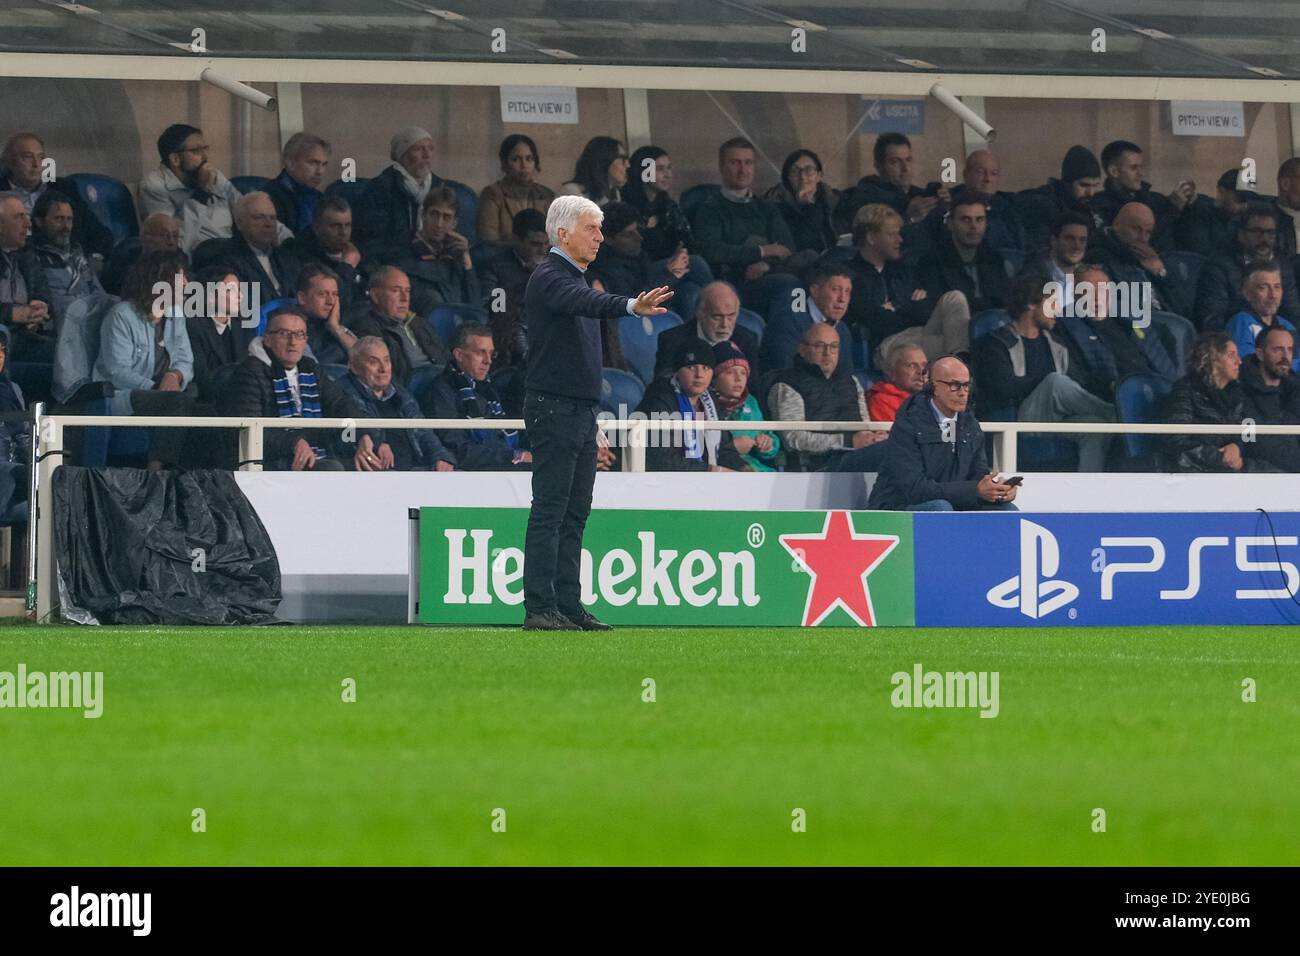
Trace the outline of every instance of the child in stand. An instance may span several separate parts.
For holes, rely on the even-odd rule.
[[[750,365],[743,351],[731,339],[716,344],[713,349],[714,370],[712,389],[720,420],[758,421],[764,419],[757,400],[748,390]],[[754,471],[768,472],[780,470],[781,445],[778,433],[767,431],[738,431],[732,433],[736,449]]]

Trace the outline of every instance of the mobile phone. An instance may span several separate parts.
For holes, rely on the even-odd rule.
[[[1004,483],[1011,487],[1019,486],[1023,481],[1023,476],[1018,475],[1007,479]]]

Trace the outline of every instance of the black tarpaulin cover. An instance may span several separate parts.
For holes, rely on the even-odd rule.
[[[270,536],[230,473],[216,470],[152,472],[126,468],[87,468],[63,465],[53,474],[54,540],[60,600],[64,619],[84,623],[125,624],[272,624],[281,598],[280,567]]]

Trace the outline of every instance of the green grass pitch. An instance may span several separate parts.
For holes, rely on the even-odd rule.
[[[0,669],[104,671],[104,713],[97,721],[68,710],[0,709],[0,865],[442,865],[447,864],[1300,865],[1300,642],[1283,628],[981,629],[963,630],[621,629],[609,634],[539,634],[500,629],[341,627],[230,629],[13,627],[0,629]],[[999,672],[1000,714],[988,720],[969,709],[895,709],[889,677],[920,662],[926,670]],[[1242,679],[1256,680],[1257,702],[1242,702]],[[206,832],[191,831],[192,809],[205,810]],[[1093,832],[1093,808],[1105,809],[1106,832]],[[806,813],[806,833],[792,831],[793,809]],[[356,680],[356,703],[340,699],[348,677]],[[646,677],[655,680],[655,703],[642,701]],[[505,833],[491,828],[496,808],[505,810]]]

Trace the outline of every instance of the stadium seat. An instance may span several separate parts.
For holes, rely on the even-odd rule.
[[[436,307],[428,316],[428,320],[433,327],[440,340],[449,347],[453,341],[456,327],[464,322],[488,323],[488,316],[485,310],[476,306],[461,304],[445,304]]]
[[[326,195],[336,195],[346,199],[353,209],[354,213],[354,225],[356,220],[355,213],[359,205],[363,203],[365,190],[370,178],[359,178],[352,182],[346,182],[339,179],[326,188]]]
[[[75,187],[80,198],[112,234],[115,243],[137,236],[139,232],[139,219],[131,192],[125,184],[115,178],[100,174],[84,173],[68,176],[66,181]]]
[[[1006,269],[1010,277],[1014,278],[1020,272],[1024,265],[1025,259],[1025,253],[1019,249],[1005,248],[998,250],[999,254],[1003,257]]]
[[[289,297],[283,297],[268,301],[261,306],[258,326],[256,332],[257,337],[263,335],[266,327],[268,318],[271,312],[280,308],[296,305],[296,299]]]
[[[691,187],[682,194],[678,203],[688,219],[693,221],[694,214],[700,205],[713,195],[720,192],[721,186],[712,182]]]
[[[983,311],[975,315],[971,320],[969,337],[972,344],[978,339],[995,331],[1005,325],[1010,323],[1011,318],[1006,309],[992,309]]]
[[[758,340],[760,347],[765,329],[765,321],[759,314],[750,310],[742,308],[739,312],[737,323],[740,326],[754,333]]]
[[[1169,274],[1175,278],[1179,284],[1194,290],[1197,284],[1200,271],[1205,261],[1205,257],[1196,252],[1186,251],[1175,251],[1161,257]]]
[[[1145,375],[1130,375],[1121,380],[1116,387],[1116,404],[1118,420],[1123,423],[1153,423],[1161,421],[1163,404],[1173,386],[1172,382],[1159,376]],[[1133,459],[1151,454],[1155,435],[1128,434],[1123,436],[1127,455]]]
[[[638,406],[644,394],[645,388],[642,382],[634,375],[618,369],[603,368],[600,403],[601,409],[615,415],[626,415]]]
[[[324,375],[332,381],[337,381],[344,377],[349,371],[349,366],[342,364],[321,364],[320,369]]]
[[[1163,333],[1171,343],[1178,369],[1179,376],[1186,373],[1188,359],[1193,341],[1196,335],[1196,328],[1190,320],[1180,315],[1171,312],[1156,311],[1152,312],[1152,326]]]
[[[230,181],[241,193],[246,195],[253,192],[262,190],[271,181],[268,177],[248,175],[244,176],[235,176],[230,178]]]
[[[448,179],[443,181],[444,185],[456,192],[458,203],[458,218],[456,231],[465,237],[472,246],[477,240],[476,226],[477,222],[477,193],[468,186],[458,181]]]
[[[662,315],[648,316],[626,315],[618,320],[618,331],[621,348],[629,365],[643,383],[648,384],[654,379],[654,367],[659,335],[665,330],[682,324],[682,320],[676,313],[668,312]]]
[[[873,384],[878,380],[879,376],[873,369],[865,368],[859,368],[854,371],[854,375],[864,392],[868,391]]]

